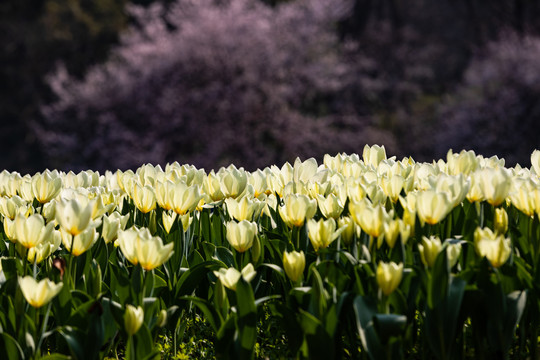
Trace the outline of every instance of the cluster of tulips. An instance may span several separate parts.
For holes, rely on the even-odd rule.
[[[322,165],[310,159],[249,172],[233,165],[210,172],[177,163],[161,166],[143,165],[135,171],[65,173],[47,170],[34,176],[5,171],[0,174],[0,213],[3,222],[0,246],[0,358],[94,359],[121,354],[126,358],[149,359],[161,356],[156,343],[157,336],[167,336],[175,353],[188,319],[202,316],[212,329],[215,355],[222,358],[254,358],[259,339],[257,330],[269,317],[279,324],[276,334],[284,341],[283,357],[323,359],[340,358],[537,358],[540,324],[540,150],[531,155],[532,167],[505,168],[504,159],[483,157],[471,151],[448,152],[446,160],[418,164],[411,158],[387,158],[384,147],[366,145],[362,155],[325,155]]]

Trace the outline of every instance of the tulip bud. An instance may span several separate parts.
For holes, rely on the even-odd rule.
[[[495,209],[494,220],[494,228],[497,234],[505,234],[508,229],[508,215],[504,208],[497,208]]]
[[[379,286],[384,295],[388,296],[398,287],[401,281],[403,273],[403,265],[401,262],[399,265],[393,262],[387,263],[379,262],[376,272],[376,279]]]
[[[162,309],[159,314],[156,322],[157,326],[161,328],[165,326],[166,325],[168,316],[167,315],[167,311],[164,309]]]
[[[441,241],[438,237],[432,236],[429,238],[423,236],[422,240],[422,244],[417,245],[419,249],[421,259],[424,265],[430,268],[434,266],[437,257],[442,247]]]
[[[143,323],[144,319],[144,311],[142,307],[138,306],[137,308],[132,305],[128,304],[126,307],[126,311],[124,315],[124,323],[125,329],[128,335],[131,336],[138,332]]]
[[[305,266],[305,256],[302,250],[299,252],[295,251],[290,252],[292,253],[284,252],[283,257],[283,263],[285,272],[290,279],[290,280],[294,282],[298,281],[301,277],[303,273]]]

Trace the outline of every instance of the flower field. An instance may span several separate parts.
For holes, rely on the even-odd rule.
[[[187,358],[184,341],[205,342],[211,354],[205,356],[229,359],[276,358],[329,359],[522,359],[539,357],[538,340],[540,329],[540,150],[531,154],[531,167],[505,167],[504,159],[482,157],[471,151],[448,152],[446,159],[425,163],[387,157],[384,147],[366,145],[362,155],[326,155],[321,163],[310,159],[250,172],[231,166],[208,172],[189,165],[169,164],[163,168],[146,164],[134,171],[64,173],[55,170],[29,175],[6,171],[0,172],[1,256],[0,289],[0,359]],[[273,349],[270,356],[264,348],[268,342]]]

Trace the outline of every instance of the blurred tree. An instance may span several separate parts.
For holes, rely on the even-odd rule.
[[[131,8],[137,24],[130,29],[107,62],[89,71],[82,82],[70,76],[62,68],[50,80],[50,84],[58,97],[58,101],[44,108],[46,126],[35,129],[52,160],[57,159],[56,167],[126,168],[139,166],[142,162],[163,163],[176,160],[209,168],[230,164],[254,168],[293,159],[297,156],[322,156],[325,152],[357,151],[359,144],[371,141],[386,142],[391,149],[391,139],[371,125],[367,115],[369,109],[357,103],[363,93],[380,91],[369,74],[374,63],[357,55],[348,60],[333,27],[347,7],[337,8],[332,0],[297,1],[283,4],[273,8],[246,0],[231,0],[220,4],[210,0],[195,1],[178,1],[165,21],[161,17],[163,7]],[[369,105],[370,98],[363,101]]]
[[[62,60],[73,74],[82,75],[87,67],[100,61],[106,57],[109,46],[117,41],[117,34],[125,25],[127,17],[123,11],[125,0],[38,0],[34,1],[4,0],[0,3],[0,80],[0,149],[4,155],[0,158],[0,167],[24,172],[37,171],[45,165],[42,149],[37,142],[35,135],[30,129],[42,117],[38,106],[50,100],[50,91],[44,80],[45,75],[53,70],[57,61]]]
[[[491,156],[496,154],[505,157],[509,165],[520,163],[525,166],[529,165],[531,152],[539,146],[540,126],[540,65],[540,37],[527,36],[522,38],[514,32],[503,33],[499,40],[488,44],[486,51],[476,55],[466,72],[464,82],[438,109],[440,113],[441,125],[436,127],[435,148],[439,154],[444,153],[446,147],[450,146],[457,150],[463,148],[472,149],[480,153]]]

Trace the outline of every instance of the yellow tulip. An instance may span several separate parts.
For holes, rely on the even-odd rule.
[[[388,296],[398,287],[402,279],[403,273],[403,265],[401,262],[399,265],[393,262],[387,263],[379,262],[378,266],[376,270],[376,279],[379,287],[384,295]]]
[[[62,188],[62,179],[57,174],[52,172],[47,171],[42,174],[38,173],[32,177],[31,186],[32,186],[33,196],[42,204],[47,202],[56,197],[60,192]]]
[[[242,222],[237,223],[234,221],[230,221],[226,223],[226,235],[227,239],[233,248],[237,251],[242,253],[246,251],[252,247],[254,239],[257,235],[258,229],[256,223],[245,220],[240,221]]]
[[[494,228],[497,234],[505,234],[508,229],[508,215],[505,209],[503,208],[497,208],[495,209],[494,218]]]
[[[28,249],[27,258],[29,262],[38,264],[48,257],[58,249],[61,244],[61,235],[59,230],[53,230],[52,236],[40,243],[36,246]]]
[[[505,200],[509,193],[512,182],[511,174],[508,169],[501,167],[497,168],[485,168],[480,171],[480,184],[484,197],[488,203],[494,206],[498,206]]]
[[[254,172],[248,174],[248,184],[253,186],[254,192],[254,197],[257,198],[262,194],[270,194],[268,183],[267,185],[267,177],[268,173],[259,169]]]
[[[235,198],[237,199],[229,198],[225,199],[225,203],[229,214],[231,217],[238,221],[246,220],[251,221],[259,215],[263,205],[265,205],[256,199],[251,199],[247,196],[243,196],[240,198]]]
[[[283,263],[285,272],[291,281],[295,282],[299,280],[303,273],[305,266],[305,256],[303,251],[297,252],[298,251],[287,252],[285,251],[283,255]]]
[[[362,156],[365,164],[373,166],[375,169],[379,164],[380,162],[386,159],[386,153],[384,145],[382,146],[374,145],[370,147],[369,145],[365,145]]]
[[[129,213],[123,216],[118,212],[114,211],[111,215],[107,216],[103,216],[102,236],[105,242],[105,243],[109,243],[117,238],[118,231],[121,229],[124,230],[128,220],[130,216]]]
[[[25,216],[18,214],[15,219],[15,235],[17,242],[27,249],[34,247],[53,236],[54,224],[52,223],[45,224],[44,218],[38,214],[34,214],[26,218]]]
[[[82,232],[76,235],[73,235],[65,229],[61,228],[60,231],[62,238],[62,242],[67,251],[71,252],[75,256],[79,256],[81,255],[93,246],[93,244],[99,239],[99,235],[96,231],[96,227],[89,227]]]
[[[72,235],[75,236],[81,233],[89,226],[92,216],[94,201],[89,201],[85,203],[79,199],[74,198],[69,200],[61,199],[56,205],[56,220],[63,229]]]
[[[219,279],[224,286],[234,291],[236,290],[237,284],[240,278],[243,277],[245,281],[249,282],[255,277],[256,273],[252,264],[250,263],[243,268],[241,272],[236,269],[232,267],[227,269],[223,268],[220,268],[219,271],[214,271],[215,276]]]
[[[353,242],[355,233],[357,236],[359,233],[358,226],[349,215],[338,219],[338,227],[344,229],[341,233],[341,237],[343,241],[346,245],[350,245]]]
[[[398,198],[405,184],[405,180],[403,176],[399,175],[394,175],[390,177],[384,177],[380,178],[380,185],[385,194],[390,198],[393,203],[397,202]]]
[[[151,270],[163,264],[172,256],[174,244],[172,242],[164,246],[162,240],[159,236],[152,236],[148,228],[143,228],[139,229],[134,226],[129,229],[124,231],[119,231],[115,245],[119,246],[126,259],[134,265],[140,264],[143,269],[147,270]]]
[[[292,227],[302,227],[306,219],[311,219],[315,214],[317,210],[317,205],[316,201],[309,198],[308,196],[304,195],[289,194],[283,199],[284,205],[279,208],[279,212],[282,219],[287,226]]]
[[[139,236],[136,246],[136,256],[142,268],[148,271],[160,266],[168,260],[173,255],[174,251],[173,252],[174,243],[171,243],[164,245],[161,238],[157,236],[147,236]]]
[[[0,213],[6,218],[13,220],[17,213],[27,213],[29,205],[24,199],[16,195],[10,198],[6,197],[0,197]]]
[[[446,192],[438,192],[434,190],[426,190],[418,193],[416,199],[416,208],[418,217],[422,223],[427,223],[431,225],[437,224],[439,222],[451,211],[453,205],[451,200]]]
[[[422,263],[426,266],[430,268],[434,266],[437,257],[442,247],[441,240],[435,236],[430,236],[428,239],[425,235],[422,238],[422,243],[418,245],[419,250]]]
[[[144,312],[143,308],[139,306],[135,308],[133,305],[127,304],[126,309],[124,316],[124,323],[125,329],[128,335],[131,336],[138,332],[142,325],[144,320]]]
[[[143,213],[148,213],[156,208],[156,198],[153,187],[149,185],[143,186],[136,181],[134,184],[132,195],[135,206]]]
[[[19,284],[23,295],[27,302],[34,308],[38,308],[48,303],[61,291],[63,284],[61,283],[56,284],[48,279],[44,279],[38,282],[31,276],[27,276],[23,278],[19,278]]]
[[[540,186],[531,179],[514,178],[512,181],[511,191],[510,189],[509,197],[513,205],[519,210],[528,216],[533,217],[538,205],[536,200],[538,197],[534,195],[540,193]]]
[[[447,163],[448,173],[451,175],[457,175],[462,174],[467,175],[473,172],[478,168],[479,164],[478,159],[475,154],[473,150],[467,151],[463,150],[458,154],[454,154],[450,149],[447,154]]]
[[[162,214],[162,221],[164,229],[168,235],[178,215],[178,214],[171,210],[169,211],[164,211]]]
[[[191,186],[186,185],[185,183],[180,182],[171,187],[169,194],[170,198],[170,203],[173,209],[176,213],[180,215],[184,215],[195,210],[199,202],[203,196],[200,193],[199,186],[195,185]]]
[[[340,216],[344,209],[344,205],[337,195],[331,193],[326,197],[319,195],[316,197],[319,208],[321,212],[325,218],[332,218],[336,219]]]
[[[475,230],[474,237],[475,248],[478,254],[482,257],[486,257],[493,267],[497,268],[503,265],[509,258],[511,251],[511,241],[509,238],[505,238],[503,234],[499,234],[492,232],[492,230],[488,228],[481,229],[480,227]]]
[[[231,165],[227,168],[222,168],[218,174],[220,177],[220,189],[223,194],[226,198],[230,197],[235,198],[243,193],[247,185],[247,174],[243,168],[238,169],[233,165]]]
[[[368,199],[363,199],[362,201],[349,203],[349,212],[356,223],[361,227],[364,232],[373,237],[379,237],[384,232],[384,223],[389,221],[392,219],[392,215],[386,212],[385,208],[381,204],[373,205]]]
[[[317,251],[321,248],[326,248],[340,235],[344,228],[340,228],[336,230],[336,221],[332,218],[326,219],[328,220],[321,219],[317,221],[312,219],[308,220],[307,225],[308,232],[308,236],[315,251]]]

